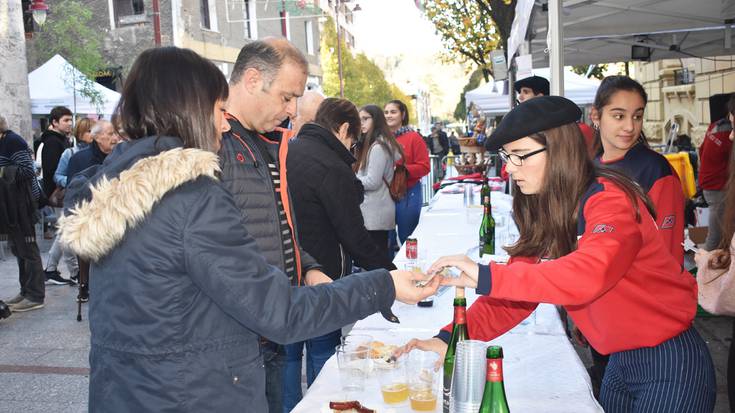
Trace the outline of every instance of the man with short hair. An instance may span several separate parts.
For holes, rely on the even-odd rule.
[[[293,135],[296,136],[304,124],[311,122],[315,119],[316,113],[320,105],[325,99],[324,95],[317,91],[313,90],[309,90],[304,92],[303,96],[299,97],[297,103],[297,112],[295,116],[292,120],[292,127]]]
[[[542,77],[536,75],[517,80],[514,84],[514,88],[518,95],[518,101],[521,103],[538,96],[548,96],[550,93],[550,85],[548,80]]]
[[[304,92],[308,71],[308,64],[303,54],[285,39],[267,39],[248,43],[241,49],[232,71],[227,109],[227,118],[230,124],[230,131],[224,133],[219,154],[222,170],[222,182],[232,194],[243,215],[244,224],[268,263],[284,271],[293,286],[318,284],[332,281],[320,270],[321,266],[298,245],[297,228],[291,206],[285,170],[288,140],[294,134],[278,126],[296,115],[297,100]],[[285,363],[284,347],[262,337],[261,343],[266,375],[266,393],[270,413],[283,412],[282,399],[283,367]]]
[[[120,139],[112,123],[106,120],[98,120],[91,130],[92,141],[90,145],[76,153],[71,157],[67,171],[69,182],[78,173],[94,165],[98,165],[102,164],[107,155],[111,153],[114,147]]]
[[[43,146],[41,150],[41,156],[43,187],[44,194],[49,197],[57,187],[54,177],[60,158],[64,150],[71,146],[68,136],[72,133],[72,112],[67,108],[63,106],[57,106],[52,109],[50,113],[50,127],[42,133],[41,141]]]

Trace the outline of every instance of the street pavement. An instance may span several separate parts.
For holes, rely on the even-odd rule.
[[[48,413],[65,412],[86,412],[89,374],[88,354],[89,350],[89,331],[87,321],[87,305],[83,305],[83,322],[77,322],[77,290],[74,286],[46,286],[46,305],[43,309],[12,315],[9,319],[0,320],[0,412]],[[726,389],[726,366],[732,331],[732,319],[721,317],[708,318],[697,318],[695,324],[710,348],[717,373],[718,393],[716,413],[729,413]],[[18,270],[16,261],[4,243],[0,243],[0,300],[9,298],[18,293]],[[46,262],[50,241],[42,239],[39,244]],[[586,351],[578,351],[586,364],[590,365]],[[61,263],[62,276],[68,279],[69,273]]]

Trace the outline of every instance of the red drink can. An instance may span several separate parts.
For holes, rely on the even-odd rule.
[[[407,238],[406,241],[406,258],[408,259],[412,259],[414,260],[418,258],[417,256],[418,254],[417,239],[415,238]]]

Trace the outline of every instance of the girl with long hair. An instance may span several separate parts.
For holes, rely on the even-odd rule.
[[[421,178],[429,173],[430,169],[428,150],[422,137],[409,126],[409,114],[407,106],[401,100],[392,100],[385,105],[384,112],[387,124],[403,151],[403,162],[408,172],[406,196],[395,203],[395,210],[398,239],[401,246],[415,229],[418,223],[423,202],[422,195]],[[389,236],[391,244],[396,241],[394,236]]]
[[[650,149],[642,130],[644,112],[647,101],[647,95],[644,89],[637,81],[626,76],[617,75],[605,77],[598,88],[591,112],[591,117],[595,131],[594,147],[596,154],[595,163],[621,171],[643,188],[654,206],[656,222],[667,248],[679,263],[683,264],[684,251],[682,245],[684,234],[685,219],[684,214],[685,198],[679,177],[664,156]]]
[[[707,288],[713,290],[722,289],[720,301],[728,300],[731,304],[735,298],[735,293],[731,284],[725,285],[724,281],[735,274],[735,213],[735,165],[732,161],[733,155],[731,151],[727,183],[724,189],[724,206],[722,210],[721,225],[721,237],[716,249],[709,251],[699,249],[694,257],[698,267],[697,279],[700,286],[700,301],[705,308],[716,313],[718,308],[711,309],[703,302],[701,293]],[[731,412],[735,412],[735,346],[731,340],[728,358],[727,375],[727,386]],[[735,100],[731,98],[728,108],[728,119],[735,127]],[[735,131],[731,131],[729,138],[731,142],[735,137]],[[734,319],[732,337],[735,342],[735,321]]]
[[[600,402],[606,412],[712,412],[716,391],[713,364],[706,345],[692,325],[696,309],[696,283],[671,254],[661,254],[664,245],[652,216],[652,205],[637,185],[618,171],[596,167],[588,157],[585,142],[575,122],[582,113],[574,103],[561,96],[536,97],[517,106],[503,120],[486,144],[489,150],[497,150],[506,161],[514,182],[513,217],[520,230],[520,240],[506,249],[511,256],[509,264],[479,265],[466,256],[442,257],[431,266],[430,273],[446,267],[456,267],[462,271],[461,277],[443,280],[447,284],[475,288],[481,296],[467,311],[468,327],[475,339],[486,341],[496,338],[522,321],[542,302],[563,306],[592,345],[610,358],[601,389]],[[445,328],[436,339],[411,341],[405,348],[418,347],[444,353],[450,330]]]
[[[395,163],[403,160],[403,151],[387,124],[383,111],[377,105],[365,105],[359,112],[361,124],[361,144],[356,154],[357,161],[352,165],[357,177],[362,183],[365,193],[364,199],[360,206],[367,230],[375,242],[388,257],[388,233],[395,228],[395,204],[390,194],[389,185],[393,178]]]

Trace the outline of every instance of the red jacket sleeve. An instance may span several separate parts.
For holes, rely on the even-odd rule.
[[[656,209],[656,223],[660,233],[664,239],[664,244],[667,246],[678,263],[683,264],[684,260],[684,250],[682,244],[684,237],[684,233],[685,219],[684,215],[685,199],[678,175],[674,171],[671,175],[664,177],[656,181],[648,192],[649,197]]]
[[[592,196],[586,203],[584,210],[586,225],[584,233],[578,242],[578,249],[558,259],[537,264],[514,263],[507,266],[491,263],[491,297],[517,301],[542,302],[560,305],[583,305],[591,302],[610,289],[628,272],[642,244],[642,236],[629,200],[623,193],[605,191]],[[646,214],[641,219],[650,219]]]
[[[410,153],[405,165],[408,171],[410,178],[418,180],[429,173],[430,169],[428,150],[423,140],[416,134],[411,137],[409,149]]]

